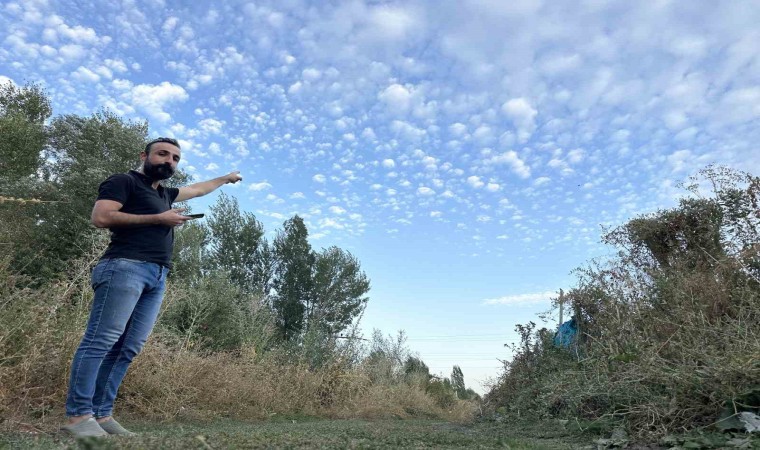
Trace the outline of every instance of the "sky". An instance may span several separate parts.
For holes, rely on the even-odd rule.
[[[185,2],[168,0],[76,1],[0,1],[0,82],[39,82],[50,95],[55,113],[89,115],[104,107],[127,119],[149,120],[151,136],[172,136],[182,142],[182,168],[200,181],[240,169],[244,181],[221,188],[263,223],[269,238],[295,213],[304,218],[315,250],[335,245],[355,254],[373,285],[361,325],[367,336],[375,327],[390,335],[403,328],[409,344],[437,374],[448,376],[454,364],[461,365],[467,385],[482,394],[510,354],[503,344],[515,341],[514,325],[532,320],[544,326],[556,327],[556,312],[546,325],[536,315],[549,309],[559,289],[573,287],[573,269],[614,252],[600,243],[601,227],[618,225],[639,214],[673,206],[684,192],[676,184],[712,162],[760,174],[760,1],[601,1],[481,0],[380,2],[360,0],[330,1]],[[190,202],[194,212],[205,212],[219,192]]]

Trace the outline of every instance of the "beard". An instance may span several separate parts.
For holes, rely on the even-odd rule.
[[[174,170],[169,163],[159,164],[152,164],[147,158],[143,164],[143,173],[154,181],[158,181],[168,179],[174,174]]]

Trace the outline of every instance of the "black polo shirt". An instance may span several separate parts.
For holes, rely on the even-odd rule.
[[[131,170],[125,174],[115,174],[100,184],[97,200],[110,200],[119,202],[123,205],[119,212],[138,215],[159,214],[170,209],[179,192],[178,188],[165,188],[159,184],[157,189],[152,189],[152,179],[139,172]],[[174,228],[162,225],[147,224],[110,228],[111,234],[111,243],[101,258],[125,258],[156,263],[170,268],[174,237]]]

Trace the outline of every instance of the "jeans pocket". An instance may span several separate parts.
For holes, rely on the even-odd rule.
[[[91,287],[94,289],[103,279],[104,275],[112,264],[113,259],[104,259],[99,261],[93,269],[91,275]]]

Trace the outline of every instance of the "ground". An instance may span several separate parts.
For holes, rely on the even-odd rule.
[[[503,425],[489,424],[465,426],[432,420],[319,420],[304,418],[288,419],[254,423],[226,420],[218,420],[211,422],[178,422],[155,424],[123,420],[122,423],[141,435],[135,438],[110,438],[86,440],[78,442],[58,432],[18,431],[24,427],[16,427],[17,431],[0,435],[0,449],[50,449],[71,448],[94,449],[209,449],[232,448],[324,449],[389,449],[394,448],[435,449],[488,449],[495,448],[518,449],[567,449],[584,447],[551,433],[537,433],[533,435],[518,434]]]

